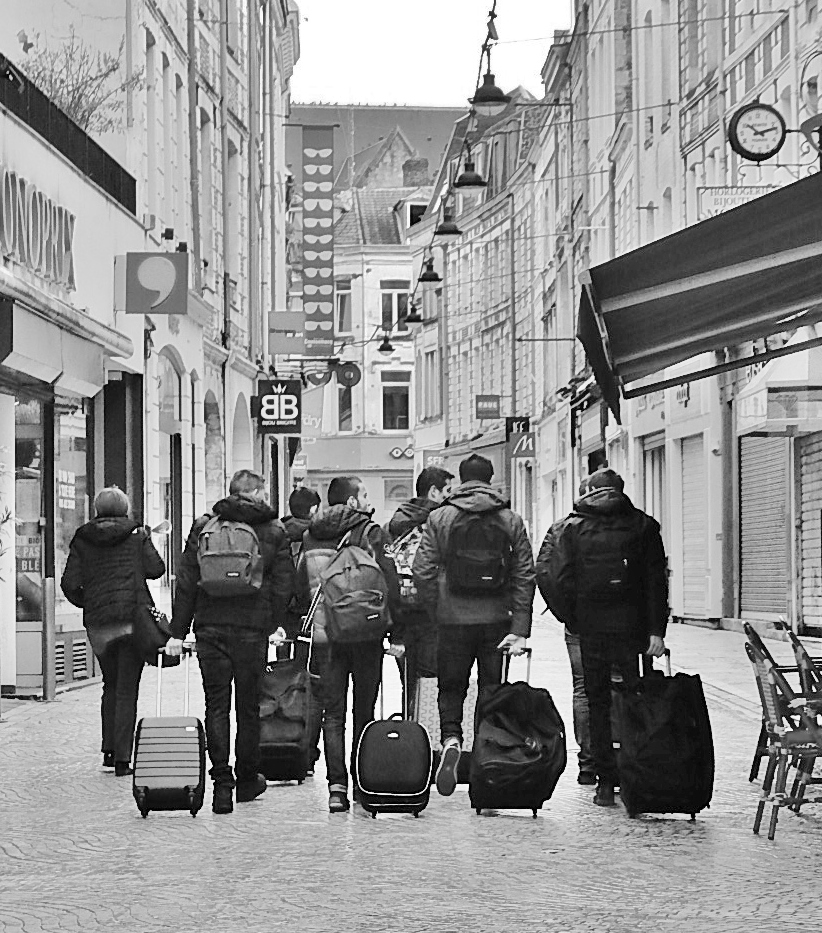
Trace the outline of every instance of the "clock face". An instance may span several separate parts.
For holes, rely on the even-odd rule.
[[[742,157],[755,161],[762,161],[775,155],[782,147],[786,134],[786,126],[781,114],[774,108],[766,104],[753,103],[741,108],[734,115],[729,126],[729,138],[732,148]]]

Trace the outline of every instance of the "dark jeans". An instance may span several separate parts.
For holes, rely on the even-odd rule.
[[[580,641],[585,689],[588,699],[590,719],[591,746],[596,772],[601,782],[619,784],[611,730],[611,698],[612,666],[620,673],[627,689],[634,689],[638,682],[638,648],[636,643],[618,635],[580,635]]]
[[[578,757],[579,771],[592,773],[596,772],[591,746],[590,720],[588,699],[585,690],[584,674],[580,644],[580,636],[565,629],[565,641],[571,667],[573,694],[572,708],[573,712],[573,724],[575,739],[579,747]]]
[[[267,636],[263,633],[251,630],[212,629],[197,632],[197,653],[202,676],[205,698],[205,728],[208,751],[212,766],[210,773],[215,783],[234,784],[234,776],[229,764],[230,742],[230,709],[233,682],[237,730],[235,746],[235,770],[237,783],[254,780],[259,771],[259,741],[260,735],[259,712],[259,691],[267,656]]]
[[[437,677],[437,626],[431,622],[426,613],[424,619],[411,618],[404,631],[405,659],[398,658],[397,663],[403,688],[403,704],[409,718],[413,717],[417,682],[420,677]]]
[[[382,641],[351,644],[334,644],[323,660],[320,672],[320,693],[324,711],[323,731],[328,783],[330,790],[348,791],[348,774],[345,763],[345,731],[349,678],[353,681],[353,730],[350,763],[352,782],[356,787],[356,751],[360,736],[365,726],[374,719],[374,713],[381,677],[383,654]]]
[[[144,665],[143,659],[137,652],[131,638],[124,638],[110,645],[106,652],[98,658],[103,678],[103,687],[101,705],[102,735],[102,752],[113,752],[116,761],[127,762],[131,760],[136,719],[139,684]]]
[[[478,686],[481,693],[483,687],[499,684],[502,679],[503,654],[496,647],[511,630],[508,621],[503,623],[443,625],[439,627],[438,650],[438,700],[442,744],[451,736],[463,740],[462,728],[463,708],[468,689],[471,671],[476,659],[478,667]]]

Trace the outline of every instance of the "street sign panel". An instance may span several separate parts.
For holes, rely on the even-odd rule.
[[[519,416],[517,417],[506,417],[506,440],[513,434],[527,433],[530,429],[530,416]]]
[[[501,397],[497,395],[484,394],[475,396],[476,410],[476,418],[479,420],[493,420],[501,417]]]
[[[253,414],[257,420],[259,434],[300,434],[302,429],[302,385],[300,380],[274,380],[259,382],[258,396],[254,399]]]
[[[535,433],[533,432],[514,434],[509,442],[509,451],[511,459],[535,458]]]

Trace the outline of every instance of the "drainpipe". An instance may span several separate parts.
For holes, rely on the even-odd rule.
[[[448,338],[448,245],[442,245],[442,261],[443,265],[442,280],[442,308],[438,325],[439,333],[439,343],[442,355],[440,369],[440,387],[443,423],[444,429],[444,445],[447,445],[450,439],[450,402],[449,382],[450,378],[449,365]]]
[[[231,413],[233,430],[233,412],[229,412],[228,376],[231,347],[231,285],[229,268],[229,195],[227,186],[229,154],[228,143],[228,73],[227,69],[228,23],[228,0],[220,0],[220,45],[219,56],[220,78],[220,105],[221,159],[223,171],[222,198],[221,202],[223,253],[222,294],[223,309],[222,343],[227,355],[221,366],[222,374],[223,408],[223,432],[226,442],[228,438],[228,420]],[[229,450],[224,442],[224,483],[227,484],[229,477]]]
[[[260,354],[259,326],[261,313],[259,284],[260,280],[259,229],[260,216],[257,206],[257,197],[259,189],[259,168],[258,163],[259,151],[260,111],[259,103],[260,69],[258,52],[259,26],[259,0],[248,0],[247,7],[248,31],[249,130],[248,169],[248,196],[249,238],[248,289],[249,305],[248,312],[250,355],[252,360],[256,360]]]
[[[202,280],[199,178],[198,153],[197,104],[195,0],[187,0],[187,49],[188,107],[191,214],[191,249],[194,267],[194,287],[198,297],[202,291]]]
[[[511,362],[511,416],[516,418],[518,405],[516,371],[517,362],[516,345],[516,313],[517,309],[516,292],[515,235],[515,217],[514,192],[510,191],[507,196],[509,200],[510,252],[509,263],[510,289],[510,316],[511,346],[510,350]]]

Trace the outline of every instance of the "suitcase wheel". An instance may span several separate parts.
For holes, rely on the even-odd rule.
[[[532,817],[533,819],[537,819],[538,815],[538,811],[536,810],[532,810]]]
[[[475,810],[476,815],[480,815],[481,813],[481,808],[477,807]]]
[[[298,786],[303,784],[304,783],[304,779],[299,779],[297,780]]]
[[[372,819],[376,819],[377,815],[376,812],[372,812],[371,817]]]
[[[140,812],[143,819],[147,818],[149,812],[147,808],[145,809],[141,809]]]
[[[413,815],[415,819],[419,818],[419,812],[414,811]]]

